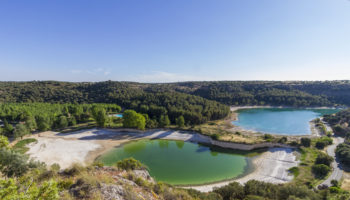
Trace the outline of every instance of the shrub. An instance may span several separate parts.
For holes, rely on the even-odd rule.
[[[339,182],[336,180],[331,180],[331,182],[332,186],[337,187],[339,186]]]
[[[64,170],[64,173],[67,175],[72,176],[77,175],[81,173],[87,169],[85,168],[81,165],[77,163],[76,163],[72,165],[73,166],[69,168]]]
[[[310,147],[311,143],[311,139],[309,138],[301,138],[301,140],[300,141],[302,146],[306,147]]]
[[[125,170],[130,170],[143,169],[143,166],[141,162],[137,160],[136,160],[133,158],[127,158],[123,160],[117,162],[117,164],[116,164],[118,168]]]
[[[29,168],[27,161],[28,161],[28,157],[24,155],[5,148],[1,148],[0,151],[0,172],[9,177],[18,176],[20,176],[27,172]]]
[[[321,178],[326,176],[330,170],[330,167],[326,166],[328,165],[321,164],[316,164],[312,166],[312,171],[316,177],[320,177]]]
[[[330,156],[322,152],[320,153],[319,153],[316,159],[315,164],[323,164],[329,166],[330,166],[330,165],[333,161],[334,159]]]
[[[219,140],[219,135],[218,134],[214,134],[209,136],[214,140]]]
[[[50,168],[52,171],[57,172],[60,170],[60,165],[57,163],[55,163],[51,165]]]
[[[326,142],[322,141],[317,141],[315,147],[319,149],[324,149],[324,147],[328,144]]]
[[[329,191],[332,193],[339,193],[340,192],[340,188],[332,186],[332,187],[329,188]]]
[[[299,175],[299,168],[297,167],[293,167],[288,170],[288,171],[294,175],[295,177]]]
[[[92,166],[101,168],[102,167],[105,165],[101,162],[96,161],[96,162],[93,163]]]
[[[8,148],[9,142],[7,137],[5,136],[0,135],[0,148]]]
[[[275,138],[270,134],[264,134],[263,138],[267,141],[271,141]]]
[[[239,184],[240,183],[234,182],[228,185],[214,190],[214,192],[220,194],[224,200],[229,199],[243,199],[245,194],[244,187]]]
[[[278,141],[278,142],[283,144],[287,142],[288,141],[287,137],[283,136],[285,137],[280,138]]]

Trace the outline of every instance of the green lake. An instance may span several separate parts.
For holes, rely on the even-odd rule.
[[[121,159],[132,157],[140,161],[148,167],[151,176],[158,181],[162,181],[174,185],[195,185],[220,181],[235,178],[244,174],[250,170],[251,162],[250,157],[258,154],[253,152],[254,153],[245,154],[241,152],[224,150],[222,149],[213,149],[202,145],[189,142],[164,140],[155,140],[140,140],[127,143],[120,147],[113,149],[97,159],[107,165],[112,165]]]
[[[331,114],[335,113],[339,111],[339,109],[307,109],[285,108],[255,108],[253,109],[246,109],[238,110],[238,120],[232,122],[233,124],[241,127],[247,130],[252,130],[264,133],[268,133],[286,135],[307,135],[311,134],[311,131],[309,122],[314,119],[322,116],[326,114]]]

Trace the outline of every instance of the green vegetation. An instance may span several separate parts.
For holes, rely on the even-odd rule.
[[[144,130],[146,125],[146,121],[145,117],[141,114],[134,112],[136,111],[130,110],[126,110],[123,114],[123,126],[127,128],[137,128],[141,130]]]
[[[324,149],[324,147],[328,146],[326,145],[331,145],[333,143],[333,139],[331,137],[326,136],[319,138],[316,142],[315,147],[316,145],[316,148],[320,149]]]
[[[37,142],[37,140],[33,138],[27,138],[29,139],[24,139],[20,141],[19,141],[13,146],[13,150],[20,153],[24,154],[25,153],[29,150],[29,148],[25,146],[27,145],[34,142]]]
[[[80,124],[90,122],[92,117],[94,117],[97,124],[104,127],[108,119],[107,113],[113,113],[120,112],[121,108],[117,105],[113,104],[61,104],[39,103],[7,103],[5,104],[0,104],[0,119],[4,121],[4,130],[2,131],[4,135],[15,138],[22,137],[36,130],[41,131],[45,131],[55,129],[63,129],[69,126],[74,126],[78,123]]]
[[[346,168],[348,170],[350,167],[350,129],[349,125],[350,121],[350,109],[348,109],[339,112],[333,115],[328,115],[324,117],[325,121],[326,121],[330,124],[331,124],[332,128],[335,133],[335,134],[346,137],[345,138],[345,142],[341,144],[338,145],[336,149],[336,154],[340,161]]]
[[[176,120],[176,125],[180,128],[184,127],[185,123],[184,117],[183,116],[179,116]]]
[[[310,147],[311,143],[311,139],[309,138],[301,138],[300,141],[302,146],[306,147]]]
[[[159,121],[161,115],[168,115],[170,122],[175,125],[175,120],[180,116],[184,117],[186,123],[190,125],[199,124],[212,120],[224,118],[229,112],[229,107],[214,101],[208,100],[194,95],[182,93],[175,90],[152,90],[158,87],[157,84],[144,84],[121,82],[112,82],[112,81],[93,83],[73,83],[49,81],[38,82],[0,82],[0,102],[17,102],[21,103],[28,102],[67,103],[89,104],[94,103],[109,103],[117,104],[127,109],[131,109],[144,114],[148,114],[150,119]]]
[[[126,159],[118,162],[117,167],[103,167],[101,163],[96,163],[91,166],[83,167],[77,164],[61,172],[58,164],[53,164],[48,170],[43,163],[29,161],[27,156],[15,151],[7,146],[7,138],[2,136],[1,138],[3,146],[0,150],[0,169],[1,173],[4,177],[0,178],[0,199],[8,200],[17,199],[26,199],[30,200],[43,199],[47,200],[70,199],[86,199],[90,200],[110,198],[110,195],[121,195],[123,199],[149,199],[152,195],[153,199],[180,200],[224,200],[239,199],[243,200],[250,199],[282,200],[293,199],[342,199],[350,194],[341,189],[338,182],[332,181],[333,186],[328,189],[322,190],[312,190],[303,184],[298,184],[294,183],[281,185],[266,183],[253,180],[248,182],[243,186],[235,182],[221,188],[217,188],[212,192],[204,193],[192,190],[179,189],[163,183],[152,182],[148,177],[138,175],[132,170],[145,168],[140,162],[132,158]],[[317,154],[314,159],[319,163],[324,163],[330,160],[325,154]],[[324,170],[327,166],[323,164],[315,164],[312,169],[322,174]],[[289,170],[298,177],[302,176],[302,170],[298,167]],[[33,140],[23,140],[16,144],[22,147],[30,142],[36,142]],[[304,148],[308,151],[312,148]],[[115,191],[124,191],[120,193]]]
[[[139,161],[134,159],[135,158],[127,158],[117,162],[116,165],[119,168],[125,170],[130,170],[143,169],[144,167]]]
[[[312,171],[315,175],[316,177],[321,178],[325,177],[330,171],[330,167],[326,165],[322,164],[316,164],[312,166]]]
[[[0,135],[0,148],[8,148],[9,142],[7,137]]]

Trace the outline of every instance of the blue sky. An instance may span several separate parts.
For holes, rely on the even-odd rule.
[[[175,0],[104,0],[98,1],[80,0],[52,0],[48,1],[2,0],[0,4],[0,81],[49,80],[74,81],[101,81],[106,80],[152,82],[169,82],[195,80],[322,80],[350,79],[350,0]]]

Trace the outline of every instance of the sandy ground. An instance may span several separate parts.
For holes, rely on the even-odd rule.
[[[63,170],[75,163],[87,164],[93,162],[95,158],[109,150],[131,140],[146,138],[151,139],[161,139],[178,140],[196,142],[207,142],[205,137],[202,137],[198,134],[169,130],[156,130],[144,132],[102,129],[90,129],[69,133],[46,132],[34,137],[39,141],[29,145],[30,150],[27,152],[31,158],[44,162],[48,165],[58,163]],[[255,170],[251,173],[234,181],[244,183],[252,179],[274,183],[284,183],[290,181],[293,177],[286,171],[290,168],[297,165],[296,156],[292,149],[286,148],[272,148],[262,154],[253,160]],[[205,192],[210,191],[215,187],[226,185],[233,181],[225,181],[218,183],[191,187],[194,189]]]
[[[218,183],[204,185],[198,186],[184,187],[189,188],[197,190],[203,192],[207,192],[211,191],[216,187],[221,187],[227,185],[232,182],[238,182],[243,184],[250,180],[257,180],[276,184],[289,182],[294,178],[288,171],[289,168],[297,166],[298,164],[295,153],[292,149],[282,148],[272,148],[265,152],[252,161],[253,162],[255,169],[253,172],[241,178],[231,180]]]
[[[59,138],[55,139],[51,138],[46,138],[43,137],[39,138],[37,143],[33,143],[29,145],[30,149],[27,154],[31,155],[31,158],[44,162],[49,166],[57,162],[62,168],[68,168],[71,164],[76,163],[84,163],[87,156],[90,151],[93,151],[101,147],[100,145],[89,141],[66,140]]]

